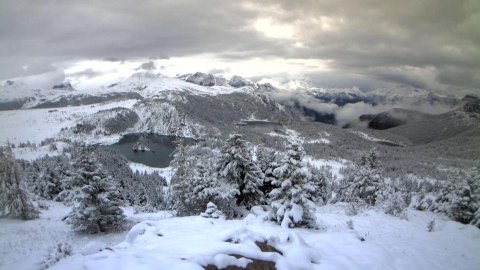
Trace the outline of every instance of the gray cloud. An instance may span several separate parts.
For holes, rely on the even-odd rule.
[[[184,0],[178,1],[158,1],[148,0],[140,2],[132,0],[112,1],[14,1],[0,0],[0,79],[49,72],[59,69],[73,61],[85,59],[109,59],[113,61],[153,57],[164,58],[209,53],[235,61],[239,59],[277,57],[289,59],[315,59],[328,60],[331,71],[310,72],[304,75],[321,87],[349,87],[353,84],[363,89],[369,89],[388,84],[397,84],[434,90],[438,88],[449,91],[463,90],[480,91],[480,2],[476,0],[454,1],[444,0],[406,1],[386,1],[382,0],[362,1],[340,0],[306,1],[274,0],[249,2],[213,0],[203,1]],[[293,40],[268,38],[253,28],[251,23],[259,18],[271,18],[274,22],[293,25],[296,30]],[[303,46],[292,46],[298,41]]]
[[[84,70],[70,74],[71,77],[84,77],[88,79],[96,77],[105,73],[105,72],[94,71],[92,68],[89,68]]]
[[[155,70],[156,68],[156,66],[154,62],[153,61],[149,61],[149,62],[142,63],[138,68],[135,69],[137,70]]]

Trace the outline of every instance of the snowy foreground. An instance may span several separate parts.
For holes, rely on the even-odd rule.
[[[51,203],[51,208],[43,211],[40,219],[29,221],[0,219],[0,269],[45,269],[46,253],[59,242],[71,244],[73,255],[62,259],[57,263],[52,265],[51,269],[200,269],[210,264],[221,268],[228,265],[245,266],[253,259],[273,261],[278,269],[480,269],[480,232],[477,228],[444,219],[431,213],[409,210],[407,220],[387,215],[371,210],[352,216],[346,216],[344,205],[328,205],[317,209],[317,219],[321,226],[321,230],[286,229],[265,220],[266,214],[260,207],[255,207],[244,220],[228,220],[204,218],[199,216],[178,218],[164,212],[148,214],[133,214],[132,209],[124,209],[133,226],[129,232],[100,235],[77,235],[61,220],[70,209],[58,203]],[[265,242],[278,251],[262,252],[255,243]],[[435,218],[434,232],[428,232],[427,224]]]

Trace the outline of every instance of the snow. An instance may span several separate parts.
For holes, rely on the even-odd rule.
[[[343,159],[337,160],[316,159],[310,156],[305,156],[304,158],[305,162],[318,169],[325,168],[329,169],[336,180],[340,180],[343,179],[343,175],[341,172],[342,168],[346,167],[348,165],[349,161]]]
[[[202,86],[187,82],[183,80],[149,72],[140,72],[135,74],[123,81],[107,87],[103,86],[94,88],[73,90],[57,89],[36,89],[34,86],[18,81],[11,85],[0,85],[0,102],[6,102],[26,98],[35,97],[35,99],[28,102],[24,107],[31,107],[37,105],[40,100],[55,100],[62,96],[81,95],[100,95],[113,93],[132,92],[136,92],[145,98],[151,98],[161,96],[167,96],[170,91],[182,91],[202,95],[214,95],[227,94],[235,92],[253,91],[253,87],[244,87],[236,88],[229,86],[216,86],[210,87]]]
[[[57,202],[48,202],[49,210],[42,210],[40,219],[25,221],[0,218],[0,269],[44,269],[43,263],[49,250],[59,243],[71,244],[73,255],[62,259],[49,269],[199,269],[211,263],[221,268],[231,264],[243,267],[254,259],[274,261],[277,269],[463,269],[477,269],[480,264],[480,230],[474,226],[457,223],[432,213],[408,210],[404,219],[383,214],[374,209],[366,210],[355,216],[345,215],[348,206],[344,203],[317,207],[316,217],[320,230],[298,228],[294,229],[283,228],[267,220],[268,213],[260,206],[253,207],[249,215],[242,220],[209,219],[198,216],[176,218],[167,212],[145,213],[136,214],[132,208],[125,208],[124,212],[133,226],[129,231],[108,234],[86,235],[74,234],[71,229],[62,219],[71,209]],[[281,252],[262,252],[254,242],[264,242]],[[429,233],[427,227],[431,220],[435,220],[435,229]],[[241,255],[237,258],[231,255]]]
[[[209,263],[221,268],[232,264],[243,268],[254,259],[273,261],[279,269],[480,269],[480,229],[451,221],[432,213],[407,210],[406,215],[409,219],[402,219],[384,214],[375,209],[365,210],[354,216],[346,215],[347,205],[339,204],[317,207],[315,216],[320,229],[288,229],[268,221],[268,213],[260,206],[253,207],[250,214],[242,220],[230,220],[200,217],[176,217],[165,211],[154,213],[136,213],[133,208],[123,208],[132,228],[127,231],[108,234],[78,235],[62,220],[71,209],[59,203],[47,201],[49,209],[42,209],[40,219],[27,221],[0,219],[0,269],[45,269],[42,264],[48,252],[61,242],[72,246],[73,256],[62,259],[51,269],[201,269]],[[150,130],[149,124],[141,121],[151,114],[161,117],[169,108],[166,104],[147,111],[136,105],[137,99],[80,106],[46,109],[0,111],[0,143],[12,142],[16,144],[29,141],[37,144],[49,137],[62,138],[61,128],[73,127],[79,121],[99,111],[119,107],[135,109],[141,119],[135,129],[141,131]],[[20,84],[1,92],[0,101],[26,97],[53,99],[61,95],[84,94],[99,94],[134,91],[147,98],[160,97],[170,99],[182,99],[177,95],[172,95],[172,91],[182,91],[202,95],[218,95],[241,91],[251,91],[251,87],[234,88],[227,86],[205,87],[160,75],[144,73],[134,75],[125,81],[114,86],[74,91],[54,90],[34,90]],[[69,144],[57,141],[57,150],[51,150],[50,145],[31,147],[13,148],[16,158],[31,161],[46,155],[62,155],[62,150]],[[328,160],[305,156],[305,162],[317,168],[329,168],[337,181],[343,178],[341,171],[348,164],[348,160]],[[304,144],[319,143],[330,144],[329,134],[323,132],[313,138],[303,138],[295,130],[286,130],[286,135],[267,133],[271,136],[279,136]],[[169,183],[173,172],[171,167],[155,168],[133,162],[128,164],[133,172],[159,173]],[[88,136],[75,138],[90,143],[112,143],[118,140],[122,134],[98,137]],[[262,252],[254,242],[266,242],[281,252]],[[184,136],[191,136],[202,127],[188,122],[188,127],[181,131]],[[359,131],[354,131],[358,136],[371,141],[385,141]],[[153,130],[166,133],[169,122],[161,125],[156,122]],[[289,87],[304,88],[311,87],[300,82],[294,82]],[[428,232],[427,226],[434,219],[435,223],[433,232]],[[298,208],[294,213],[301,214]],[[173,115],[177,112],[170,108]]]
[[[146,98],[150,97],[154,97],[160,94],[165,94],[171,91],[184,91],[201,95],[212,95],[227,94],[240,91],[245,91],[247,88],[235,88],[228,86],[215,86],[211,87],[203,86],[187,82],[183,80],[162,75],[146,72],[134,74],[126,80],[110,88],[103,88],[103,91],[120,92],[128,92],[133,90],[131,89],[143,89],[137,92]]]
[[[298,132],[294,130],[290,129],[286,129],[284,134],[280,134],[275,132],[271,132],[267,133],[267,135],[275,137],[282,137],[289,140],[303,144],[313,144],[317,143],[322,144],[328,144],[331,142],[329,139],[322,137],[325,136],[327,137],[330,136],[328,133],[324,132],[320,134],[319,133],[319,138],[311,139],[310,140],[300,136]]]
[[[129,165],[132,172],[146,173],[148,174],[157,173],[161,176],[165,178],[168,184],[173,174],[173,172],[172,167],[159,168],[153,167],[148,166],[140,163],[130,162]]]
[[[69,146],[69,144],[62,142],[55,142],[57,149],[55,150],[50,149],[50,144],[42,146],[33,147],[29,146],[25,147],[16,147],[12,149],[16,159],[21,159],[26,160],[30,162],[48,155],[49,156],[58,156],[63,154],[63,149]]]
[[[61,220],[69,213],[70,208],[55,202],[48,202],[49,210],[41,210],[41,215],[39,219],[26,221],[7,219],[0,219],[0,269],[41,269],[41,263],[45,258],[47,253],[58,243],[66,243],[71,244],[74,252],[86,252],[82,250],[91,242],[96,241],[102,243],[105,247],[119,242],[124,237],[125,233],[92,235],[84,236],[74,234],[69,226]]]
[[[117,107],[131,108],[138,101],[134,100],[121,101],[80,106],[70,107],[65,107],[53,109],[36,109],[20,110],[0,111],[0,125],[1,129],[0,136],[0,143],[5,143],[8,141],[16,144],[29,141],[38,144],[44,139],[58,136],[62,128],[66,128],[73,127],[79,119],[86,116],[100,111]],[[104,141],[107,142],[109,138],[107,136]],[[114,138],[114,142],[119,138]],[[109,142],[113,141],[110,137]]]
[[[372,141],[375,142],[384,142],[401,145],[401,146],[405,146],[405,145],[401,143],[397,143],[383,139],[376,138],[369,135],[363,132],[359,131],[350,131],[350,132],[359,136],[366,140]]]
[[[242,220],[206,219],[198,216],[144,221],[137,224],[129,231],[123,242],[97,253],[87,254],[77,253],[62,260],[50,269],[200,269],[208,264],[214,264],[220,267],[231,265],[243,266],[253,259],[259,259],[276,262],[276,269],[478,269],[480,246],[480,230],[472,226],[445,220],[431,213],[409,210],[408,220],[386,215],[373,210],[365,211],[356,216],[345,215],[346,206],[341,204],[318,207],[317,220],[322,226],[322,230],[288,229],[264,220],[267,214],[259,207],[254,207],[251,214]],[[281,252],[263,252],[255,245],[255,241],[266,242]],[[436,231],[427,232],[427,224],[432,218],[436,218]],[[351,220],[354,229],[350,228],[346,223]],[[241,255],[240,260],[231,255]]]
[[[318,138],[320,139],[309,140],[305,140],[304,144],[317,144],[315,143],[324,144],[329,144],[331,141],[325,138]]]

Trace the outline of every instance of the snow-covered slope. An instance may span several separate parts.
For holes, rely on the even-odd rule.
[[[216,85],[211,87],[198,85],[194,83],[187,82],[181,79],[164,76],[160,74],[155,74],[147,72],[143,72],[134,74],[124,81],[107,86],[103,86],[95,89],[85,89],[73,90],[69,88],[43,89],[36,89],[29,85],[19,82],[13,82],[0,87],[0,110],[41,107],[59,107],[73,105],[75,106],[115,100],[135,98],[139,99],[144,98],[168,97],[171,92],[180,92],[198,95],[212,95],[227,94],[235,92],[250,92],[254,91],[253,85],[246,85],[243,87],[234,87],[229,85],[221,86]]]
[[[163,92],[174,91],[179,91],[203,95],[211,95],[226,94],[246,89],[239,89],[229,86],[211,86],[213,87],[199,85],[194,83],[188,82],[178,78],[173,78],[159,74],[154,74],[146,72],[148,73],[137,73],[132,75],[131,77],[124,81],[102,89],[101,91],[111,91],[115,92],[134,91],[139,93],[145,98],[153,97],[166,94]]]
[[[243,220],[207,219],[199,216],[167,219],[156,221],[144,221],[134,226],[126,236],[124,242],[94,254],[88,255],[77,254],[59,262],[52,269],[176,269],[201,269],[209,264],[222,268],[231,265],[243,267],[255,260],[271,261],[277,269],[449,269],[476,269],[480,262],[477,255],[480,251],[480,231],[475,227],[444,220],[429,213],[413,211],[408,212],[408,220],[368,211],[353,217],[344,214],[345,210],[342,205],[330,205],[317,210],[317,219],[322,225],[321,230],[286,229],[264,220],[266,213],[259,207],[254,207],[251,214]],[[432,232],[428,232],[427,225],[434,218],[436,226]]]
[[[8,141],[16,144],[29,141],[35,143],[39,143],[46,138],[57,137],[60,132],[63,128],[71,128],[75,126],[78,120],[93,114],[102,110],[107,110],[117,107],[132,108],[136,100],[121,101],[102,104],[60,108],[56,109],[36,109],[22,110],[0,111],[0,124],[1,128],[0,137],[0,142],[5,143]]]

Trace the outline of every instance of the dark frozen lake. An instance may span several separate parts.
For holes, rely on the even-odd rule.
[[[140,163],[148,166],[161,168],[168,167],[170,162],[173,158],[172,154],[176,147],[175,143],[176,137],[170,136],[151,134],[126,134],[117,143],[107,146],[110,149],[117,151],[129,160],[133,162]],[[153,151],[133,151],[132,148],[138,142],[147,147]],[[190,144],[194,142],[194,140],[189,138],[183,138],[185,144]]]

